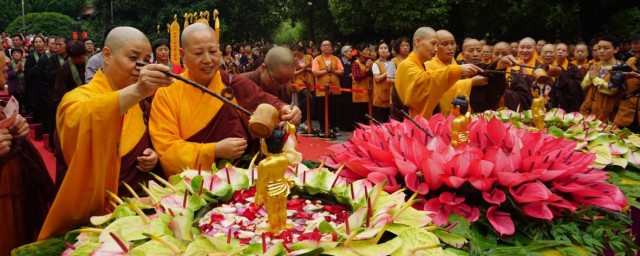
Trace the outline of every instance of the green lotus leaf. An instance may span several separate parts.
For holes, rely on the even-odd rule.
[[[157,218],[151,220],[149,224],[145,224],[139,216],[130,216],[121,218],[116,220],[105,228],[101,234],[99,239],[102,243],[109,237],[109,233],[112,232],[121,234],[120,238],[125,241],[134,241],[148,238],[142,234],[145,233],[153,234],[159,236],[172,234],[167,225],[169,221],[166,217],[160,217],[164,214],[160,214]]]
[[[99,243],[84,243],[76,248],[70,255],[73,256],[77,256],[90,255],[92,251],[93,251],[99,247],[100,247],[101,244]]]
[[[409,228],[400,233],[397,238],[401,240],[401,247],[396,251],[392,254],[393,256],[416,255],[445,255],[444,250],[440,247],[433,248],[429,249],[420,249],[420,247],[429,246],[431,245],[436,246],[440,245],[440,241],[436,235],[423,229],[417,228]]]
[[[154,240],[149,241],[136,247],[130,251],[130,255],[137,255],[144,256],[142,255],[174,256],[176,255],[172,250],[162,243]],[[186,247],[184,244],[175,238],[169,235],[164,235],[159,237],[161,238],[178,248],[181,252],[185,252]]]

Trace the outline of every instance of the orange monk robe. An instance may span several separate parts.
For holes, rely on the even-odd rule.
[[[454,85],[454,83],[460,79],[462,70],[459,66],[449,66],[435,70],[425,70],[423,63],[413,51],[404,62],[402,61],[397,69],[395,79],[395,88],[399,98],[403,102],[401,103],[409,109],[409,114],[412,118],[419,114],[427,119],[431,117],[436,106],[445,92]]]
[[[114,91],[103,72],[99,70],[89,84],[77,88],[65,94],[57,110],[57,130],[64,158],[68,165],[68,169],[57,196],[54,201],[38,239],[42,240],[52,236],[61,235],[68,231],[86,224],[91,216],[103,214],[105,207],[110,207],[105,198],[105,189],[117,194],[120,175],[121,157],[128,153],[140,140],[146,129],[142,116],[142,111],[139,105],[135,105],[127,111],[125,115],[120,115],[119,104],[119,97],[120,91]]]
[[[459,95],[464,95],[468,97],[470,95],[472,84],[472,79],[460,79],[444,93],[439,102],[439,107],[440,111],[444,116],[448,116],[450,114],[451,104],[454,99]],[[436,56],[429,61],[425,62],[425,66],[427,70],[437,70],[445,68],[448,66],[459,66],[456,61],[451,61],[451,64],[448,65],[446,64]]]
[[[176,80],[172,86],[159,89],[155,95],[149,122],[149,128],[153,144],[159,156],[160,162],[166,177],[182,172],[183,168],[196,168],[198,163],[208,170],[215,162],[215,143],[201,143],[189,142],[184,139],[192,136],[205,127],[217,114],[225,103],[191,86]],[[210,82],[207,88],[222,95],[221,92],[225,87],[219,71]],[[190,80],[189,70],[181,75]],[[179,99],[192,99],[184,101]]]

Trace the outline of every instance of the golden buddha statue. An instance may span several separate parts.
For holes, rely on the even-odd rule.
[[[531,90],[533,97],[532,106],[531,104],[532,117],[536,130],[543,130],[545,126],[544,120],[546,115],[546,110],[545,106],[546,104],[546,100],[540,91],[540,87],[534,85]],[[540,85],[543,86],[545,85]]]
[[[469,142],[469,134],[468,127],[471,121],[470,116],[471,112],[469,106],[466,96],[462,95],[458,95],[452,103],[452,107],[451,112],[456,117],[452,123],[452,129],[451,144],[454,148],[465,144]]]
[[[287,228],[286,224],[287,220],[286,208],[287,204],[287,198],[290,193],[290,188],[293,184],[285,178],[285,172],[288,166],[292,165],[299,164],[301,160],[301,154],[295,150],[296,141],[295,140],[296,129],[294,125],[287,123],[282,127],[275,129],[270,137],[261,140],[261,152],[267,157],[258,163],[258,175],[256,185],[255,205],[263,204],[268,215],[268,220],[269,226],[267,231],[276,234]]]

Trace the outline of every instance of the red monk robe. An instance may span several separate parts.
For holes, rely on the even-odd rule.
[[[209,170],[216,161],[215,148],[218,141],[231,137],[245,138],[249,144],[247,148],[248,154],[256,153],[259,145],[249,133],[247,126],[248,117],[216,98],[180,81],[176,80],[171,86],[159,89],[154,98],[150,117],[149,130],[163,170],[167,177],[181,172],[186,168],[195,168],[201,165],[203,169]],[[220,94],[227,83],[236,92],[233,101],[252,112],[262,103],[272,104],[279,110],[287,104],[276,97],[263,91],[252,82],[243,76],[233,76],[230,83],[227,71],[218,71],[207,86],[211,90]],[[180,75],[191,80],[191,77],[188,70]]]
[[[436,70],[426,70],[422,62],[414,51],[403,61],[402,61],[397,69],[395,79],[395,85],[392,91],[392,100],[393,104],[391,113],[392,119],[401,120],[400,110],[403,106],[408,109],[408,113],[412,118],[419,114],[428,119],[432,116],[434,110],[445,92],[454,85],[454,83],[460,79],[462,72],[461,66],[449,66]]]
[[[39,153],[29,139],[12,141],[11,150],[0,158],[0,231],[0,255],[9,255],[11,250],[19,246],[35,241],[45,219],[49,207],[55,194],[54,184]]]
[[[65,95],[60,104],[57,113],[57,131],[64,158],[68,164],[67,172],[38,239],[42,240],[54,235],[58,235],[87,223],[91,216],[102,214],[108,204],[105,200],[105,190],[123,195],[125,191],[120,191],[121,181],[125,181],[133,187],[138,187],[138,182],[151,179],[149,175],[134,168],[137,164],[136,159],[149,145],[148,134],[140,105],[134,105],[122,116],[119,111],[119,91],[114,91],[103,72],[99,70],[89,84],[79,87]]]

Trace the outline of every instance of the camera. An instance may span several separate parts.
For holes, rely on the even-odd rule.
[[[623,62],[622,63],[612,66],[612,68],[610,72],[614,72],[610,79],[608,86],[609,90],[623,86],[624,86],[625,76],[623,72],[632,72],[633,70],[627,63]]]

